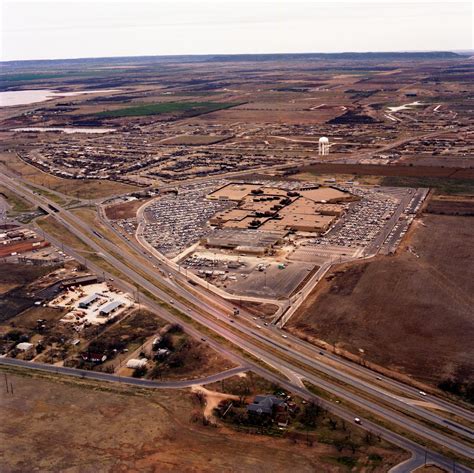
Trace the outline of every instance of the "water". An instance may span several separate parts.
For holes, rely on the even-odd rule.
[[[24,105],[41,102],[60,97],[66,97],[87,94],[113,92],[118,92],[118,89],[108,89],[68,92],[64,92],[47,89],[43,89],[41,90],[30,90],[12,91],[0,92],[0,107],[6,107],[11,106]]]
[[[81,127],[76,128],[70,127],[29,127],[25,128],[17,128],[10,130],[16,132],[62,132],[67,134],[80,133],[94,133],[99,134],[113,132],[117,130],[114,128],[85,128]]]

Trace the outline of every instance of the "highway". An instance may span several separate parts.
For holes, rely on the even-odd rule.
[[[263,361],[286,374],[294,375],[295,379],[303,378],[316,385],[323,387],[334,394],[368,410],[431,440],[442,444],[467,457],[472,456],[472,449],[467,445],[421,424],[354,393],[335,383],[325,380],[314,374],[313,369],[327,373],[343,382],[363,390],[365,394],[369,394],[400,408],[400,401],[380,390],[379,386],[374,389],[366,382],[335,369],[330,369],[326,363],[321,361],[314,347],[310,348],[297,339],[281,340],[281,333],[273,327],[261,331],[249,326],[246,313],[242,324],[239,319],[231,323],[227,314],[215,308],[184,288],[158,275],[153,275],[162,285],[171,288],[187,301],[200,308],[200,312],[177,300],[175,304],[177,308],[202,324]],[[60,212],[51,215],[73,232],[112,265],[155,296],[163,300],[169,300],[169,294],[137,273],[119,260],[89,236],[91,229],[74,215],[59,207]],[[8,187],[32,201],[43,206],[48,204],[47,199],[36,195],[5,177]],[[445,421],[425,409],[409,410],[415,406],[408,406],[402,402],[401,407],[436,423]],[[150,274],[149,262],[132,261],[135,268]],[[291,390],[305,390],[293,379]],[[159,313],[165,310],[151,299],[146,303],[159,308]],[[113,245],[114,253],[121,250],[105,239],[104,246]],[[470,413],[453,406],[458,415]],[[459,433],[459,425],[453,423],[449,428]],[[261,366],[253,364],[252,370],[261,371]],[[122,281],[126,288],[130,292],[130,285]],[[272,372],[265,371],[265,377],[269,376]],[[450,409],[452,404],[443,401]],[[228,304],[228,302],[218,301],[218,304]],[[344,369],[351,369],[348,362]],[[411,397],[414,390],[409,387]],[[202,311],[208,312],[208,316],[202,314]],[[75,225],[71,225],[70,221],[74,221]]]

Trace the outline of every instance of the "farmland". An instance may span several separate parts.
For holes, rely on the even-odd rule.
[[[101,112],[97,113],[97,117],[112,118],[142,116],[176,113],[188,114],[188,116],[192,116],[232,107],[238,105],[237,103],[198,102],[163,102],[165,103],[147,104]]]
[[[422,218],[425,226],[419,224],[407,244],[414,252],[406,251],[407,245],[394,257],[379,257],[371,261],[336,267],[290,322],[290,330],[298,334],[327,342],[360,358],[359,348],[364,351],[364,359],[418,380],[436,385],[444,380],[463,376],[468,380],[474,371],[472,351],[468,349],[473,328],[471,315],[474,274],[473,255],[470,250],[474,236],[471,217],[461,217],[426,215]]]

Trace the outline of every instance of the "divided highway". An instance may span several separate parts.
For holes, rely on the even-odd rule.
[[[464,424],[473,421],[473,413],[446,401],[430,396],[423,400],[432,402],[465,420],[462,424],[454,421],[447,422],[445,417],[425,408],[409,404],[405,399],[419,399],[419,393],[413,388],[385,377],[377,377],[368,369],[351,363],[327,352],[320,356],[316,348],[292,336],[282,340],[282,332],[274,327],[257,329],[250,315],[244,312],[233,322],[221,307],[231,309],[229,302],[210,294],[195,295],[203,291],[186,287],[186,280],[173,270],[178,284],[156,273],[152,274],[152,282],[142,276],[133,269],[143,274],[150,274],[150,262],[133,258],[102,236],[98,245],[96,232],[76,216],[45,198],[34,193],[6,176],[2,176],[2,181],[8,188],[41,207],[98,253],[103,259],[155,297],[170,302],[170,291],[178,295],[174,304],[177,309],[198,322],[274,368],[287,374],[293,380],[289,382],[226,348],[225,352],[240,363],[265,376],[273,378],[280,384],[305,396],[312,396],[294,379],[305,379],[315,385],[350,403],[433,442],[448,448],[462,456],[472,458],[473,451],[468,442],[474,438],[472,430]],[[364,420],[364,426],[374,431],[379,431],[388,441],[393,434],[398,438],[394,443],[407,447],[406,442],[410,443],[410,450],[416,453],[424,449],[398,435]],[[144,296],[142,300],[166,317],[170,318],[169,312],[153,300]],[[354,414],[332,403],[327,403],[331,411],[339,410],[351,419]],[[204,337],[201,333],[189,324],[177,320],[196,336]],[[443,432],[450,431],[465,440],[461,442]],[[452,465],[452,461],[440,456],[439,464]],[[223,347],[209,337],[208,342],[222,351]],[[130,291],[130,283],[117,281],[125,290]],[[102,274],[102,270],[92,263],[87,264]],[[402,393],[401,397],[390,392],[391,389]],[[78,257],[75,251],[68,248],[68,252]],[[57,208],[58,212],[51,211],[50,204]],[[424,424],[412,417],[424,419]],[[460,467],[455,471],[470,471]],[[121,259],[131,263],[124,264]]]

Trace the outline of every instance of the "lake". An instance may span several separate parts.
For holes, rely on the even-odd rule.
[[[115,89],[89,90],[87,91],[63,92],[49,89],[43,89],[41,90],[32,90],[10,91],[0,92],[0,107],[6,107],[11,106],[24,105],[41,102],[52,99],[62,97],[76,96],[77,95],[99,93],[118,92],[121,90]]]
[[[113,132],[117,130],[114,128],[88,128],[78,127],[76,128],[72,127],[28,127],[24,128],[17,128],[10,130],[16,132],[62,132],[67,134],[78,133],[97,133],[99,134]]]

